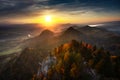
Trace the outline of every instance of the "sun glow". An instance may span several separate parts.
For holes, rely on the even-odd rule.
[[[45,16],[45,21],[48,22],[52,22],[52,17],[50,15],[46,15],[48,16]]]
[[[60,17],[56,14],[47,14],[49,13],[45,14],[44,12],[44,15],[37,17],[35,21],[34,22],[38,23],[44,28],[49,29],[53,29],[57,27],[55,26],[57,26],[63,22],[62,18]]]
[[[54,21],[52,16],[50,15],[46,15],[43,17],[44,21],[43,19],[44,23],[43,21],[43,26],[50,29],[51,28],[54,26]]]

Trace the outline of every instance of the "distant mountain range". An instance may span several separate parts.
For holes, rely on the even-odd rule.
[[[104,23],[92,24],[97,26],[95,27],[97,27],[109,30],[110,31],[112,31],[120,34],[120,21],[112,21],[110,22],[102,22]]]
[[[95,45],[99,47],[103,47],[107,50],[111,51],[113,54],[114,55],[119,55],[120,49],[119,51],[120,45],[119,47],[120,43],[120,37],[119,35],[105,29],[96,27],[91,27],[87,25],[88,26],[78,27],[77,29],[73,28],[77,26],[71,26],[65,30],[60,33],[58,34],[60,35],[55,36],[55,33],[49,30],[45,30],[42,32],[41,33],[38,37],[33,38],[27,41],[27,43],[28,43],[30,47],[37,46],[39,47],[37,48],[47,49],[49,50],[59,45],[67,42],[74,39],[80,41],[84,41],[90,44]]]

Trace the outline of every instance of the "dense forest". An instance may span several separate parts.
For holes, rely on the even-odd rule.
[[[76,40],[72,40],[71,42],[64,44],[56,48],[50,53],[49,58],[46,59],[46,61],[50,59],[54,59],[50,61],[49,61],[47,65],[45,66],[48,66],[48,70],[47,71],[43,69],[39,69],[39,74],[34,74],[33,76],[33,80],[119,80],[120,78],[120,57],[113,56],[112,57],[108,51],[104,50],[104,48],[98,48],[96,47],[81,41],[82,42],[77,42]],[[40,68],[42,68],[44,66],[40,64]]]

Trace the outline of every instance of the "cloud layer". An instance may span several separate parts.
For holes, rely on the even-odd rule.
[[[101,13],[114,14],[120,16],[118,15],[120,12],[120,5],[119,7],[120,0],[0,0],[0,18],[2,19],[12,17],[33,17],[38,15],[42,15],[42,12],[46,10],[52,10],[50,11],[54,10],[53,11],[66,13],[70,15],[74,15],[78,14],[80,15],[81,13],[81,15],[86,13],[89,12]]]

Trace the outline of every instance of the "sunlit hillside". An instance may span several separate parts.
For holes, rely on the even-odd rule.
[[[66,43],[54,49],[42,64],[40,64],[40,68],[42,69],[39,69],[37,74],[34,77],[33,75],[33,79],[38,80],[45,80],[43,79],[50,80],[107,80],[111,79],[114,80],[118,80],[119,78],[119,68],[117,67],[120,67],[119,62],[119,57],[113,58],[112,57],[109,52],[106,51],[102,48],[98,48],[95,46],[93,46],[84,42],[78,42],[74,40],[70,41],[72,42]]]

